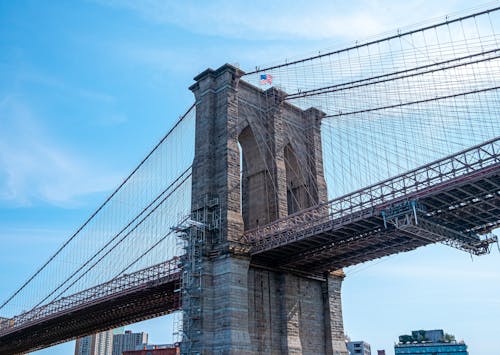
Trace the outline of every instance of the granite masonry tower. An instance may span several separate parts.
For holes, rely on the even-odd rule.
[[[284,101],[284,92],[274,88],[263,90],[240,79],[244,73],[231,65],[225,65],[216,70],[208,69],[195,77],[196,83],[190,87],[196,98],[196,132],[195,157],[192,170],[192,223],[186,235],[186,256],[184,262],[183,325],[184,331],[182,353],[187,354],[316,354],[347,354],[344,339],[340,294],[343,272],[335,272],[318,277],[256,264],[240,239],[244,232],[328,200],[323,170],[320,125],[324,113],[314,108],[303,110]]]

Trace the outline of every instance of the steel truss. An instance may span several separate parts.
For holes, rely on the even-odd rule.
[[[181,274],[179,257],[170,260],[130,274],[126,274],[107,282],[36,308],[12,318],[2,319],[0,330],[0,354],[9,354],[27,351],[31,351],[73,339],[78,336],[89,334],[160,315],[170,313],[180,308],[180,285]]]
[[[491,244],[497,242],[497,238],[493,235],[483,239],[477,234],[471,233],[464,233],[431,221],[425,217],[425,208],[414,200],[398,204],[381,212],[384,220],[384,227],[387,228],[387,223],[393,224],[397,230],[401,231],[413,238],[417,238],[431,243],[440,242],[446,245],[477,255],[487,254]]]
[[[417,240],[413,248],[430,243],[441,242],[475,254],[481,254],[489,251],[489,247],[496,239],[490,236],[483,238],[478,235],[487,233],[500,224],[500,137],[389,179],[279,220],[268,225],[246,232],[241,241],[250,245],[250,251],[257,263],[280,259],[284,267],[312,267],[306,260],[299,261],[301,256],[319,262],[314,256],[315,252],[323,253],[324,270],[332,261],[325,256],[338,257],[334,267],[342,267],[385,255],[384,241],[375,242],[381,233],[374,233],[387,227],[387,215],[384,223],[384,213],[406,201],[416,201],[426,208],[425,212],[419,209],[421,224],[394,225],[388,230],[401,245],[391,249],[390,253],[406,250],[409,240]],[[339,250],[335,251],[333,245],[346,247],[350,242],[359,247],[346,255],[339,265]],[[362,241],[371,240],[374,251],[364,249]],[[380,247],[380,254],[375,253]]]

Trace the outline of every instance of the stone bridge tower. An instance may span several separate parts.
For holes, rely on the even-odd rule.
[[[320,276],[275,269],[269,265],[256,264],[239,240],[244,232],[327,200],[327,194],[322,161],[320,122],[324,114],[313,107],[305,111],[283,101],[284,93],[274,87],[264,91],[241,80],[242,71],[230,65],[225,65],[216,70],[208,69],[195,77],[196,83],[190,87],[196,97],[196,140],[195,157],[192,170],[192,219],[198,221],[190,228],[185,266],[183,303],[184,319],[183,354],[348,354],[345,347],[340,295],[343,274],[338,272]]]

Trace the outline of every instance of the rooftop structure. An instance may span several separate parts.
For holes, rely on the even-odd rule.
[[[467,345],[463,341],[457,342],[454,336],[446,333],[442,329],[436,330],[418,330],[412,331],[411,335],[403,335],[399,336],[399,343],[395,345],[395,355],[437,355],[441,354],[446,355],[468,355]]]

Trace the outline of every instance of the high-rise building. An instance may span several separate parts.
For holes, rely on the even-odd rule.
[[[467,345],[463,341],[459,342],[456,341],[454,335],[446,334],[443,330],[439,329],[437,330],[422,330],[412,331],[411,335],[401,335],[399,338],[399,343],[394,346],[395,351],[395,355],[451,355],[468,355]]]
[[[377,355],[386,355],[386,354],[385,350],[377,350]]]
[[[75,355],[112,355],[113,341],[113,330],[107,331],[84,337],[76,340],[75,351]]]
[[[346,343],[347,347],[348,352],[349,350],[350,355],[371,355],[371,349],[369,344],[363,341],[350,341]]]
[[[148,334],[143,332],[137,333],[133,333],[129,329],[122,334],[115,334],[113,337],[113,342],[112,355],[121,355],[125,351],[132,350],[136,350],[137,347],[148,343]]]

